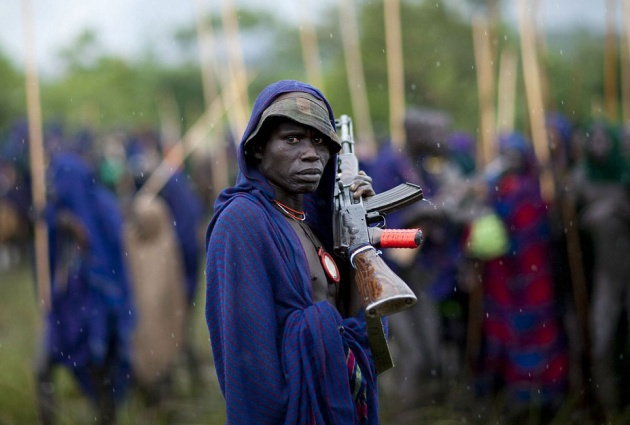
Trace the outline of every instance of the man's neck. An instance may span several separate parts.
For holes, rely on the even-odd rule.
[[[299,193],[288,193],[284,191],[276,186],[272,185],[275,191],[275,200],[295,210],[303,211],[303,203],[304,195]]]

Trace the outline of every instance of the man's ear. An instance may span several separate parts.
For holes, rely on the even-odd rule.
[[[262,158],[263,148],[262,144],[258,143],[256,143],[252,148],[253,153],[253,157],[258,160],[261,160]]]

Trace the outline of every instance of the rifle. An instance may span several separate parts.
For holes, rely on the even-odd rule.
[[[336,122],[342,147],[338,160],[338,172],[335,186],[333,223],[334,251],[338,256],[349,261],[356,271],[356,280],[367,317],[378,317],[390,315],[408,308],[416,303],[417,298],[403,280],[394,273],[379,255],[374,245],[384,248],[418,248],[422,242],[422,233],[420,229],[384,229],[377,226],[369,227],[370,224],[379,223],[384,224],[385,215],[423,199],[422,189],[418,186],[410,183],[403,183],[387,191],[365,200],[354,198],[349,188],[358,172],[358,160],[354,153],[354,142],[351,117],[343,114]]]

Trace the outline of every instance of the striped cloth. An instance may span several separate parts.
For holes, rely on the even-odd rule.
[[[378,424],[376,374],[369,349],[365,321],[358,318],[343,318],[329,302],[312,303],[310,274],[307,259],[297,235],[272,202],[274,191],[263,176],[254,168],[248,166],[241,141],[238,157],[240,171],[236,186],[223,191],[215,203],[215,214],[208,227],[206,238],[206,317],[218,379],[225,399],[228,424]],[[336,157],[332,156],[318,190],[305,199],[308,222],[329,250],[332,238],[330,224]],[[309,93],[325,101],[323,95],[311,86],[294,81],[281,81],[266,88],[257,99],[248,128],[242,140],[246,139],[256,126],[262,112],[279,94],[297,90]],[[326,101],[333,124],[332,111]]]
[[[492,206],[504,223],[510,237],[510,246],[507,254],[485,263],[484,278],[484,343],[477,384],[482,393],[504,389],[513,407],[535,401],[547,404],[556,404],[562,402],[566,396],[568,388],[568,355],[565,337],[557,312],[554,291],[554,285],[549,254],[549,228],[546,206],[541,196],[530,146],[524,138],[513,134],[500,145],[504,149],[510,148],[521,153],[525,166],[520,173],[509,172],[492,182]]]

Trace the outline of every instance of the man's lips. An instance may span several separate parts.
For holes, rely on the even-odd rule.
[[[321,176],[322,172],[322,170],[315,168],[309,168],[311,169],[302,170],[296,173],[297,175],[304,176]]]
[[[322,170],[314,168],[310,168],[312,169],[301,170],[295,174],[301,178],[301,179],[309,181],[317,181],[321,178],[322,172]]]

